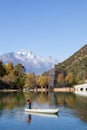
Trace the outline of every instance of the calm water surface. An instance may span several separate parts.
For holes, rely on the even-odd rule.
[[[69,93],[37,93],[15,93],[0,93],[0,130],[87,130],[87,97],[77,96],[75,94]],[[26,106],[27,108],[26,101],[27,98],[31,98],[32,102],[32,107],[50,108],[54,108],[58,107],[60,110],[58,114],[59,115],[35,115],[27,113],[23,110]]]

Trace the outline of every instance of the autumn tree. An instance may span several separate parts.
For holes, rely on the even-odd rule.
[[[31,88],[29,87],[35,87],[36,85],[36,79],[35,75],[30,73],[31,74],[27,74],[26,76],[25,83],[24,87],[29,88],[27,87]]]
[[[9,63],[5,65],[5,67],[7,75],[11,73],[12,73],[14,68],[13,63]]]
[[[70,72],[70,74],[69,72],[65,78],[65,80],[69,85],[73,85],[75,80],[74,81],[74,77],[73,73]]]
[[[47,85],[48,87],[50,80],[51,79],[47,76],[39,76],[37,82],[40,87],[41,85],[41,88],[45,87],[45,89]]]
[[[64,73],[60,73],[59,75],[58,73],[57,80],[57,87],[62,87],[66,86],[65,80],[65,76]]]

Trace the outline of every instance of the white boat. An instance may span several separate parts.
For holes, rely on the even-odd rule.
[[[58,108],[52,109],[43,109],[39,108],[41,109],[36,108],[32,108],[32,109],[25,108],[26,113],[27,112],[34,113],[39,113],[50,114],[54,114],[58,113],[59,109]]]

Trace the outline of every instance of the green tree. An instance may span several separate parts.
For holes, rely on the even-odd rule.
[[[22,64],[18,64],[14,67],[13,74],[16,78],[16,86],[17,88],[22,89],[24,85],[25,79],[25,68]]]
[[[8,87],[14,89],[16,86],[16,77],[12,74],[8,74],[10,75],[5,75],[2,79],[2,81],[6,83],[8,85],[5,87],[10,86]]]
[[[0,77],[2,77],[6,74],[5,67],[2,61],[0,61]]]
[[[25,67],[21,64],[17,64],[14,68],[14,72],[13,72],[15,76],[20,77],[24,76],[25,72]]]
[[[62,83],[60,82],[64,81],[64,74],[62,73],[60,73],[57,78],[57,83]]]

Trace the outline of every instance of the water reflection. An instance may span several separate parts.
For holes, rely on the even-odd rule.
[[[36,113],[32,113],[26,112],[27,116],[26,121],[29,125],[31,123],[33,119],[32,120],[32,116],[35,117],[36,120],[36,117],[47,118],[56,118],[56,119],[60,116],[57,114],[46,114]]]
[[[7,92],[6,94],[5,92],[1,92],[0,95],[0,110],[7,109],[5,110],[10,110],[14,108],[15,107],[23,107],[25,104],[25,97],[23,93],[11,92],[13,93],[9,92],[11,93]]]
[[[60,116],[57,114],[51,114],[39,113],[33,113],[29,112],[31,113],[27,112],[26,113],[28,116],[27,121],[31,120],[31,116],[37,116],[50,118],[58,118]]]
[[[23,111],[26,104],[26,99],[29,98],[32,100],[32,107],[39,107],[46,108],[59,107],[61,112],[61,108],[64,107],[70,110],[70,109],[74,112],[70,114],[74,114],[72,115],[79,117],[82,121],[87,122],[87,97],[78,96],[72,93],[52,93],[54,92],[50,93],[15,93],[17,92],[13,93],[2,93],[1,91],[0,96],[0,117],[3,113],[4,108],[6,110],[11,110],[15,108],[23,108]],[[28,117],[27,122],[31,123],[31,115],[28,115]]]
[[[31,114],[28,114],[27,121],[28,125],[31,121]]]

